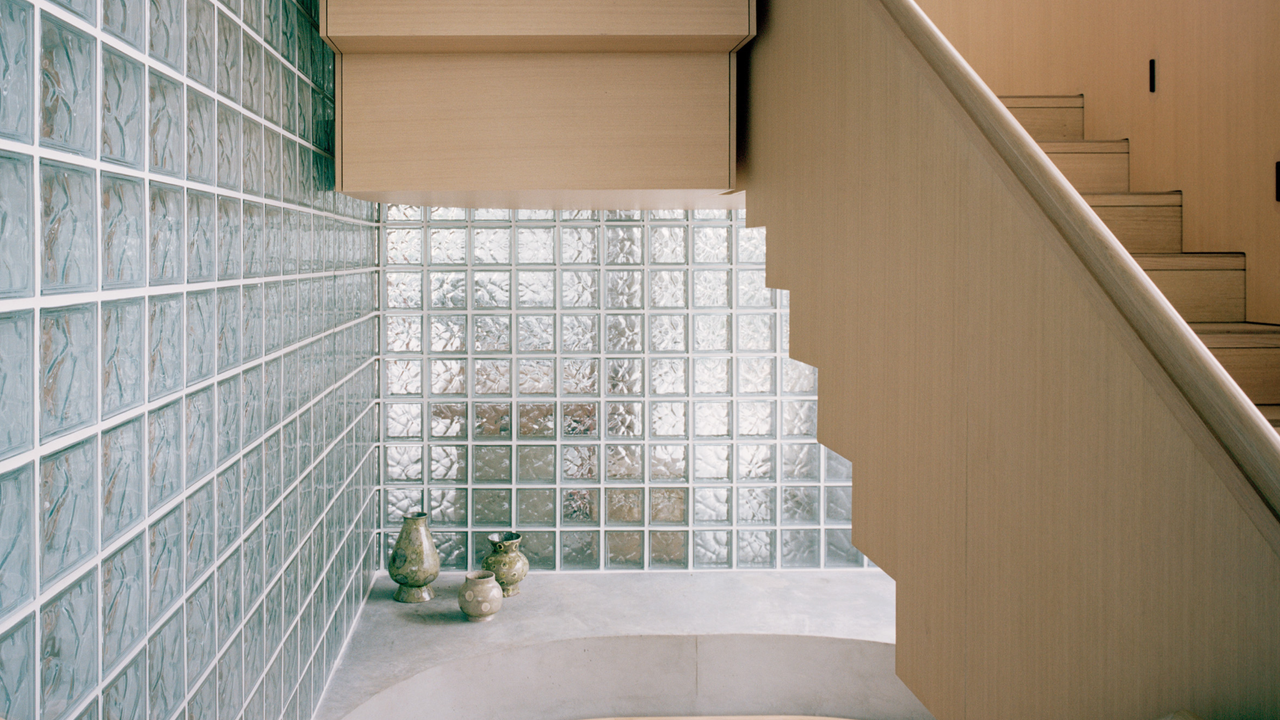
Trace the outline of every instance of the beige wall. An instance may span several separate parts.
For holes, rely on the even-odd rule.
[[[1084,95],[1086,139],[1130,139],[1132,189],[1137,192],[1179,190],[1184,192],[1185,252],[1242,251],[1247,254],[1247,314],[1250,321],[1280,323],[1280,203],[1276,202],[1275,162],[1280,158],[1280,3],[1270,0],[917,0],[919,4],[997,95]],[[1157,59],[1157,93],[1148,92],[1148,59]]]

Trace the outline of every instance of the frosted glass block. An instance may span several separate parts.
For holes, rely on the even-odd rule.
[[[429,477],[432,482],[465,482],[468,476],[468,455],[466,446],[445,446],[433,444],[430,448],[430,470]]]
[[[819,470],[820,466],[819,454],[820,446],[816,444],[785,444],[783,448],[783,479],[788,481],[793,480],[806,480],[817,481],[820,476]]]
[[[210,184],[214,183],[218,159],[217,155],[216,104],[213,99],[188,87],[187,96],[187,176],[189,180]],[[155,164],[153,150],[153,169]]]
[[[264,344],[263,334],[264,330],[264,298],[262,285],[247,285],[242,288],[242,358],[246,362],[259,358],[263,354]]]
[[[430,351],[438,353],[464,352],[466,348],[466,326],[467,318],[463,315],[431,315],[430,320]]]
[[[30,310],[0,314],[0,387],[5,388],[5,392],[0,394],[0,458],[8,457],[31,447],[35,435],[32,421],[34,401],[32,386],[34,366],[33,314]],[[90,374],[89,368],[79,368],[78,373]]]
[[[28,617],[19,622],[8,632],[0,637],[0,709],[5,710],[7,718],[33,720],[36,714],[34,661],[36,649],[34,634],[34,622]]]
[[[688,533],[681,531],[651,531],[650,536],[650,566],[656,568],[682,569],[688,567]]]
[[[698,394],[728,394],[730,390],[730,360],[726,358],[699,358],[694,361],[694,392]]]
[[[763,351],[770,352],[775,349],[774,336],[774,323],[775,315],[738,315],[738,326],[737,349],[741,351]]]
[[[399,205],[390,205],[388,209],[387,219],[389,222],[423,220],[423,208],[415,206]],[[429,218],[434,221],[465,221],[467,216],[466,208],[442,207],[431,207],[429,211]]]
[[[213,387],[186,396],[186,477],[188,487],[213,469],[214,461],[215,440],[213,408]]]
[[[825,490],[825,518],[827,523],[849,523],[852,518],[852,487],[835,487],[827,486]]]
[[[560,361],[561,365],[561,392],[566,395],[599,395],[599,359],[568,358]]]
[[[473,491],[473,523],[478,526],[510,527],[511,523],[511,490],[496,490],[482,489]]]
[[[687,524],[688,495],[685,488],[652,488],[649,492],[650,496],[649,519],[650,524]]]
[[[460,394],[467,394],[467,360],[434,360],[430,362],[431,376],[431,393],[437,395]]]
[[[599,317],[595,315],[561,315],[561,348],[563,352],[576,353],[593,353],[599,351]]]
[[[431,414],[430,421],[430,437],[435,438],[451,438],[464,439],[468,438],[467,407],[466,403],[432,403],[430,407]]]
[[[687,407],[685,403],[679,402],[651,402],[650,407],[651,425],[650,430],[651,436],[657,438],[675,438],[684,437],[687,433]]]
[[[472,260],[475,264],[488,265],[505,265],[511,263],[511,230],[507,228],[476,228],[473,232],[473,239]]]
[[[143,419],[140,417],[102,433],[102,460],[101,493],[102,513],[101,534],[103,545],[109,543],[144,517],[146,513],[143,449]]]
[[[452,570],[466,570],[468,557],[467,550],[467,534],[463,532],[456,533],[448,532],[432,533],[441,559],[441,568]]]
[[[217,75],[217,89],[220,94],[234,101],[240,101],[241,73],[240,69],[242,32],[239,25],[230,17],[224,13],[218,12],[217,24],[218,36],[216,59]]]
[[[474,367],[475,371],[474,380],[474,392],[478,395],[505,395],[511,392],[511,360],[476,360]]]
[[[696,445],[695,450],[695,478],[700,481],[726,482],[732,480],[731,461],[732,455],[730,445]]]
[[[555,350],[555,333],[554,316],[535,315],[537,316],[518,316],[518,349],[522,352],[551,352]]]
[[[686,480],[688,467],[688,447],[683,445],[650,445],[649,480],[658,482]]]
[[[782,362],[782,389],[785,394],[801,394],[812,395],[817,393],[817,369],[789,358],[784,358]]]
[[[783,524],[815,524],[819,521],[818,512],[819,504],[818,500],[819,488],[811,487],[786,486],[782,488],[780,517]]]
[[[149,212],[151,232],[149,241],[150,247],[149,276],[151,285],[182,283],[184,274],[184,211],[183,190],[178,187],[152,182],[150,186],[150,197]]]
[[[144,395],[143,379],[144,335],[143,328],[144,316],[142,298],[102,303],[102,417],[106,418],[142,403]]]
[[[388,393],[392,395],[420,395],[422,391],[422,363],[418,360],[386,360],[387,383]]]
[[[282,165],[282,142],[280,134],[269,127],[264,127],[263,134],[263,195],[268,198],[279,200],[282,196],[283,173],[284,169]],[[272,254],[268,254],[268,262],[271,262]]]
[[[649,347],[652,352],[687,352],[687,317],[683,315],[656,315],[650,317],[650,338]]]
[[[181,595],[183,586],[183,525],[182,508],[176,508],[165,516],[151,525],[148,531],[149,559],[148,614],[149,620],[152,624],[171,607]],[[212,547],[208,547],[208,554],[212,556]],[[195,560],[195,556],[187,558],[190,562]]]
[[[239,537],[241,528],[241,500],[242,494],[240,465],[234,462],[230,467],[217,474],[215,491],[216,507],[216,550],[220,554],[235,544]]]
[[[642,352],[644,348],[644,315],[606,315],[606,352]]]
[[[518,431],[520,439],[537,439],[541,438],[552,439],[556,437],[555,412],[555,403],[520,403],[518,407]]]
[[[643,480],[643,445],[611,445],[606,446],[607,460],[607,479],[612,482],[638,481]]]
[[[111,682],[103,692],[102,720],[145,720],[145,672],[146,652],[138,654]]]
[[[386,450],[386,479],[390,482],[407,482],[420,481],[423,477],[423,449],[421,445],[387,445]]]
[[[149,47],[150,55],[176,69],[181,70],[182,66],[184,44],[183,21],[183,0],[150,0]]]
[[[145,636],[147,628],[146,603],[146,581],[147,567],[145,556],[144,535],[140,534],[102,563],[102,662],[104,669],[109,669],[130,649]]]
[[[241,620],[241,559],[238,551],[232,551],[216,570],[217,602],[217,624],[219,644],[225,644]]]
[[[607,391],[609,395],[640,395],[644,392],[643,373],[644,361],[640,359],[608,359],[608,368]]]
[[[686,282],[686,271],[666,271],[657,270],[649,272],[650,282],[650,308],[683,308],[687,306]]]
[[[699,525],[726,525],[730,523],[730,504],[733,491],[729,488],[697,488],[694,492],[694,522]]]
[[[563,435],[567,438],[593,438],[599,435],[598,421],[599,407],[598,403],[561,403],[561,423]]]
[[[385,527],[397,527],[401,525],[406,515],[417,512],[423,512],[424,491],[420,488],[390,488],[386,491]]]
[[[686,228],[678,226],[657,226],[649,228],[649,262],[655,264],[685,264],[687,260],[687,251]]]
[[[481,315],[474,317],[473,322],[474,351],[482,353],[491,352],[510,352],[511,346],[511,316]],[[464,336],[461,332],[457,335],[458,341],[453,349],[454,343],[450,343],[451,351],[459,351],[465,348]]]
[[[566,264],[597,264],[599,260],[599,239],[597,229],[590,227],[562,227],[560,232],[561,244],[561,263]]]
[[[783,530],[780,537],[781,551],[781,565],[785,568],[815,568],[819,566],[820,541],[820,530]]]
[[[478,402],[473,404],[474,410],[474,439],[510,439],[512,435],[512,411],[510,403],[496,403]]]
[[[445,309],[452,308],[467,309],[467,281],[465,272],[431,272],[430,277],[430,307],[434,309]],[[388,295],[388,301],[389,307],[397,307],[391,299],[390,286],[392,275],[417,277],[417,290],[413,305],[403,305],[403,307],[421,307],[421,273],[388,273],[389,290]]]
[[[695,406],[695,436],[710,438],[731,437],[731,402],[697,402]]]
[[[605,212],[605,220],[610,222],[629,221],[638,221],[642,219],[643,215],[642,211],[638,210],[610,210]]]
[[[517,262],[521,264],[551,264],[555,262],[554,243],[554,228],[548,227],[520,227],[517,232]]]
[[[179,294],[152,297],[148,299],[148,352],[149,396],[153,399],[182,388],[183,317],[183,296]]]
[[[817,403],[813,401],[787,401],[782,403],[782,434],[786,437],[804,437],[815,438],[817,431]]]
[[[738,433],[740,437],[772,437],[775,431],[774,408],[774,403],[770,401],[741,401],[737,403],[738,413]]]
[[[559,213],[561,221],[592,221],[599,220],[598,211],[592,210],[563,210]]]
[[[737,260],[740,263],[761,264],[765,262],[766,249],[765,234],[765,227],[757,228],[743,228],[738,231],[737,246]]]
[[[26,156],[0,152],[0,298],[27,297],[33,293],[33,224],[31,208],[32,196],[32,160]],[[0,17],[4,17],[6,6],[0,3]],[[0,121],[5,111],[4,106],[0,105]],[[6,51],[0,44],[0,54]],[[0,33],[8,33],[7,26]],[[0,67],[0,76],[5,71]]]
[[[606,566],[610,569],[642,569],[644,560],[644,534],[640,531],[613,531],[605,533],[606,557]]]
[[[242,274],[242,231],[241,202],[234,198],[219,196],[217,202],[218,280],[239,278]]]
[[[417,309],[422,307],[423,290],[421,273],[415,272],[387,272],[386,276],[387,280],[387,308],[396,308]],[[436,296],[433,287],[433,303]],[[461,307],[465,307],[465,299],[463,299]],[[433,274],[433,283],[437,280]]]
[[[93,290],[97,284],[97,199],[95,173],[90,169],[41,160],[42,257],[42,294],[49,294]]]
[[[555,220],[556,214],[555,210],[545,209],[520,209],[516,211],[516,219],[522,221],[551,221]]]
[[[148,509],[154,510],[182,489],[182,427],[181,402],[175,402],[148,413],[147,425],[148,439],[148,460],[147,464],[148,480]]]
[[[562,467],[563,477],[566,482],[599,482],[599,459],[598,446],[592,445],[567,445],[562,448]]]
[[[388,227],[386,231],[387,253],[387,263],[391,265],[421,265],[423,257],[423,232],[421,228],[406,228]]]
[[[103,82],[101,155],[103,159],[140,169],[142,165],[146,115],[144,103],[144,77],[143,66],[121,54],[104,47],[103,54]]]
[[[241,313],[242,292],[237,286],[217,289],[217,366],[219,373],[234,367],[240,363],[240,333],[242,328]]]
[[[264,447],[260,444],[246,452],[241,463],[243,508],[242,521],[243,527],[249,528],[260,516],[263,510],[264,496],[264,467],[262,453]]]
[[[69,588],[41,608],[41,716],[45,720],[53,720],[64,715],[90,692],[99,681],[97,633],[93,631],[98,621],[97,610],[98,598],[96,573],[91,570]]]
[[[606,307],[612,309],[639,309],[644,308],[643,271],[609,271],[605,273],[606,283]]]
[[[729,233],[729,227],[698,227],[694,229],[693,252],[693,259],[695,263],[704,263],[725,264],[730,262],[728,237]]]
[[[638,265],[643,264],[643,254],[641,240],[641,226],[621,226],[606,228],[606,263],[616,265]]]
[[[730,318],[726,315],[694,315],[693,342],[694,350],[700,352],[729,351],[729,333]]]
[[[40,144],[57,148],[92,158],[96,155],[95,131],[96,106],[95,40],[46,14],[41,19],[40,99],[41,103]]]
[[[576,525],[599,525],[600,521],[599,508],[599,491],[595,489],[584,489],[576,488],[561,490],[560,514],[562,523],[567,526]]]
[[[599,273],[594,271],[561,271],[561,286],[562,306],[566,308],[596,308],[600,307],[599,290]]]
[[[511,301],[510,272],[474,272],[473,277],[474,287],[473,306],[476,310],[510,308]]]
[[[387,326],[387,337],[386,346],[388,352],[422,352],[422,317],[388,316],[386,320]]]
[[[738,393],[743,394],[774,394],[775,390],[775,362],[773,358],[738,358]]]
[[[517,450],[517,478],[519,482],[538,483],[554,483],[556,478],[555,446],[520,446]],[[527,406],[521,406],[522,420],[524,411]],[[554,419],[554,410],[552,406],[551,415]],[[554,424],[550,433],[554,433]]]
[[[534,395],[539,394],[551,394],[555,393],[554,360],[529,360],[521,359],[518,364],[518,391],[522,394]]]
[[[430,522],[432,526],[444,526],[467,527],[467,491],[463,489],[446,488],[448,489],[432,489],[429,493],[429,508]]]
[[[422,407],[420,403],[387,403],[386,408],[386,414],[387,436],[399,438],[418,437],[422,436]]]
[[[651,381],[651,393],[655,395],[687,395],[687,365],[685,359],[655,359],[650,361]]]
[[[30,99],[34,98],[32,56],[35,46],[33,34],[33,24],[34,11],[30,4],[19,0],[4,0],[0,5],[0,86],[6,87],[6,101],[0,104],[0,135],[29,144],[32,139],[33,110]]]
[[[34,481],[32,465],[28,464],[0,475],[0,616],[6,615],[20,604],[30,599],[35,586],[33,580],[34,567],[32,561],[33,520],[30,500]],[[4,655],[0,653],[0,688],[4,688]],[[0,702],[4,698],[4,690],[0,689]],[[1,648],[5,641],[0,641]]]
[[[775,531],[751,530],[738,530],[737,535],[737,566],[741,568],[775,568]]]
[[[242,103],[246,110],[261,115],[263,99],[263,76],[264,54],[263,46],[246,34],[243,38],[242,71]]]
[[[551,271],[519,271],[517,275],[517,303],[520,308],[555,308],[555,273]]]
[[[265,273],[264,243],[265,227],[264,207],[261,203],[245,202],[243,206],[243,230],[242,234],[243,244],[243,276],[247,278],[256,277],[262,277]]]
[[[192,283],[213,280],[216,272],[215,231],[216,204],[213,196],[204,192],[187,191],[187,282]]]
[[[638,488],[611,488],[606,490],[606,522],[610,525],[641,525],[644,521],[644,505],[643,490]]]
[[[608,402],[606,406],[608,436],[612,438],[642,438],[644,432],[643,409],[643,402]]]
[[[148,158],[149,167],[152,171],[172,175],[180,175],[182,171],[183,149],[183,86],[162,73],[153,69],[148,71],[148,90],[149,108],[147,131],[150,147]],[[205,108],[192,108],[192,101],[189,97],[187,102],[192,122],[196,122],[204,116],[196,116],[197,111]],[[213,135],[210,127],[208,135]]]
[[[465,265],[467,256],[467,232],[466,228],[433,228],[429,233],[429,256],[431,264],[440,265]],[[417,237],[422,238],[420,229]]]
[[[188,77],[212,89],[214,85],[214,55],[215,49],[214,32],[215,20],[213,4],[207,0],[186,0],[187,23],[186,50],[186,69]]]
[[[765,272],[761,270],[738,270],[737,276],[738,308],[767,308],[774,307],[774,291],[765,286]]]
[[[694,306],[700,308],[729,308],[729,272],[717,270],[694,271]]]
[[[566,531],[561,534],[561,568],[567,570],[594,570],[600,568],[600,537],[598,531]]]
[[[836,482],[840,483],[852,481],[852,465],[850,461],[840,456],[828,448],[824,448],[825,460],[825,477],[828,482]]]
[[[698,568],[727,568],[731,566],[731,546],[730,541],[731,533],[727,531],[696,531],[694,535],[694,566]]]
[[[148,700],[149,720],[167,720],[181,704],[185,686],[183,675],[184,637],[182,613],[177,613],[149,639],[147,651],[148,664]]]
[[[40,436],[44,439],[91,424],[96,418],[96,371],[97,309],[95,304],[88,304],[41,311],[40,406]]]
[[[738,462],[738,480],[754,481],[769,480],[774,478],[774,460],[773,445],[742,444],[737,446]]]

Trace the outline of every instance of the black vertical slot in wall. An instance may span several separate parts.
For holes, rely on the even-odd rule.
[[[1280,162],[1276,162],[1276,201],[1280,203]]]
[[[1153,93],[1156,92],[1156,59],[1149,59],[1149,92]]]

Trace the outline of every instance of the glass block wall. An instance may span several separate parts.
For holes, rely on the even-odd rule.
[[[310,717],[376,566],[379,407],[376,208],[322,190],[332,186],[332,59],[316,36],[314,4],[299,7],[288,0],[0,0],[0,718],[7,720],[303,719]]]
[[[490,549],[487,534],[515,528],[535,570],[864,567],[864,558],[850,543],[851,482],[848,464],[816,443],[816,370],[788,358],[786,297],[764,287],[764,230],[744,228],[743,215],[724,212],[577,212],[478,210],[390,206],[386,216],[384,542],[391,543],[405,513],[426,509],[446,568],[475,568]]]

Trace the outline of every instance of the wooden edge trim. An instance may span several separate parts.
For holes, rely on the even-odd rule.
[[[1124,154],[1129,152],[1129,140],[1117,140],[1115,141],[1062,141],[1042,142],[1038,144],[1045,153],[1054,154]]]
[[[1180,271],[1215,270],[1246,270],[1246,261],[1244,253],[1201,253],[1153,254],[1133,254],[1134,259],[1143,270],[1176,270]]]
[[[1054,225],[1071,248],[1237,466],[1269,513],[1269,526],[1258,528],[1277,554],[1280,523],[1280,436],[1224,369],[1091,208],[1002,103],[913,0],[880,0],[881,4],[935,72]],[[1245,511],[1256,523],[1263,519],[1246,505]]]
[[[1137,193],[1115,194],[1083,194],[1082,196],[1088,205],[1092,207],[1152,207],[1156,206],[1171,207],[1179,207],[1183,206],[1181,190],[1164,193]]]
[[[1005,106],[1011,108],[1084,108],[1083,95],[1074,96],[1001,96],[1000,99]]]

